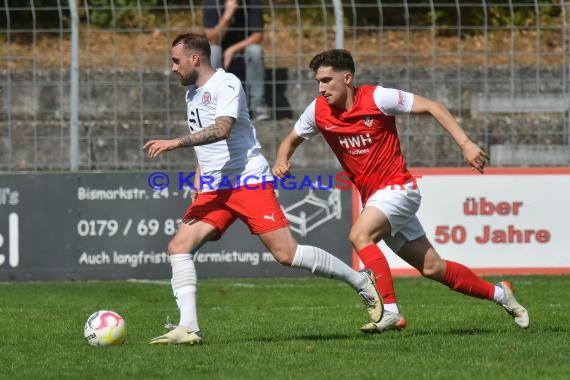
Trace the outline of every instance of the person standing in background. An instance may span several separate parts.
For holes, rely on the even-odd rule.
[[[252,121],[270,120],[270,111],[266,103],[264,86],[265,68],[262,43],[264,36],[264,26],[261,0],[204,0],[203,21],[206,36],[211,46],[211,63],[214,68],[221,68],[236,75],[243,81],[245,76],[246,87],[249,99],[249,107],[251,111]]]

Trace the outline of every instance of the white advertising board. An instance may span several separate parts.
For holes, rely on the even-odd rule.
[[[491,168],[483,175],[464,169],[412,169],[422,194],[422,204],[417,214],[430,240],[442,258],[462,263],[480,274],[557,274],[570,273],[570,224],[568,220],[570,213],[570,168],[507,169]],[[392,252],[382,241],[380,245],[395,275],[413,275],[418,273]]]

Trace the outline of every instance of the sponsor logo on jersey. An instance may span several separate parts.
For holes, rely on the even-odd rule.
[[[405,102],[405,98],[404,94],[400,89],[398,92],[398,105],[400,106],[404,106]]]
[[[363,134],[352,136],[339,136],[338,139],[340,145],[347,150],[349,154],[354,155],[361,155],[369,153],[369,148],[366,147],[373,143],[372,139],[369,133],[365,133],[367,134]]]
[[[209,92],[205,92],[203,95],[202,99],[202,103],[205,105],[209,104],[211,102],[212,98],[210,93]]]
[[[365,116],[363,120],[364,124],[368,127],[372,127],[373,123],[373,119],[372,116]]]

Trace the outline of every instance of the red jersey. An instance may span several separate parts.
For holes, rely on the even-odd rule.
[[[364,85],[356,89],[354,106],[349,110],[343,111],[329,105],[323,96],[319,96],[307,109],[295,126],[298,136],[309,137],[320,132],[359,191],[364,205],[370,196],[380,189],[394,187],[396,188],[414,179],[406,166],[398,138],[394,113],[409,113],[413,100],[413,94],[397,90],[387,89],[377,86]],[[390,110],[391,116],[380,109]],[[381,107],[384,102],[387,107]],[[313,112],[315,118],[310,118]]]

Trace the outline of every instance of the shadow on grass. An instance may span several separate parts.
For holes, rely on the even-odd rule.
[[[499,330],[495,329],[469,328],[463,328],[459,329],[453,329],[445,331],[439,331],[446,334],[457,335],[476,335],[491,334],[495,334],[499,332]]]
[[[373,334],[370,336],[389,336],[387,335],[400,336],[410,338],[425,336],[443,336],[456,335],[460,336],[471,335],[489,335],[496,334],[503,331],[500,331],[495,329],[481,328],[457,328],[453,329],[408,329],[401,331],[390,331],[378,334]]]
[[[266,342],[307,341],[352,340],[356,339],[373,337],[378,338],[393,338],[398,337],[415,338],[419,336],[429,336],[440,335],[438,336],[453,335],[461,336],[470,335],[491,335],[501,333],[499,330],[486,328],[460,328],[462,329],[438,330],[412,330],[408,329],[403,331],[392,331],[376,334],[363,334],[365,333],[347,334],[334,333],[328,334],[304,334],[288,336],[251,337],[243,340],[250,342]]]
[[[340,334],[304,334],[288,336],[278,336],[256,337],[251,337],[247,339],[243,339],[243,341],[251,342],[264,343],[286,342],[293,341],[327,341],[342,340],[353,339],[359,335],[351,334]]]

